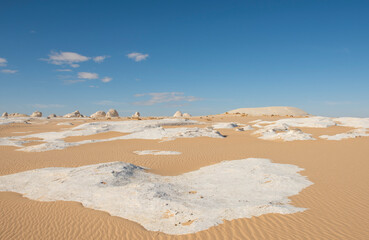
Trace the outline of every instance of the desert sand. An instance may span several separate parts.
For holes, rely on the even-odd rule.
[[[367,205],[369,197],[369,177],[367,173],[369,168],[369,137],[360,137],[331,141],[320,138],[320,136],[344,133],[355,129],[348,126],[331,126],[327,128],[298,127],[304,133],[311,134],[312,140],[285,141],[281,139],[265,140],[254,134],[255,130],[237,131],[233,128],[223,128],[217,129],[225,138],[202,137],[188,138],[179,138],[169,141],[162,141],[158,139],[123,139],[111,141],[91,143],[54,150],[38,152],[15,151],[20,147],[8,146],[0,146],[0,176],[31,170],[50,167],[77,167],[108,162],[121,161],[148,168],[148,172],[166,176],[176,176],[225,161],[250,158],[266,158],[275,163],[292,164],[304,169],[300,174],[307,177],[313,184],[294,196],[290,197],[292,206],[306,208],[306,211],[290,214],[266,214],[256,217],[235,219],[196,233],[180,235],[172,235],[147,230],[136,222],[112,216],[106,212],[83,207],[79,202],[56,201],[46,202],[31,200],[18,193],[10,192],[0,192],[0,239],[7,239],[367,239],[369,235],[369,209]],[[57,119],[48,121],[35,119],[32,124],[16,123],[0,125],[0,137],[19,136],[53,131],[58,132],[73,128],[85,123],[102,121],[87,119]],[[228,114],[211,116],[190,118],[203,123],[185,127],[197,127],[202,128],[223,122],[255,125],[254,120],[275,121],[287,117],[257,116],[259,117]],[[69,137],[65,142],[118,137],[125,134],[112,131],[94,135]],[[134,152],[146,150],[169,151],[182,153],[175,155],[138,155]],[[70,122],[75,125],[56,125],[61,122]],[[168,128],[175,128],[184,126],[168,126]]]

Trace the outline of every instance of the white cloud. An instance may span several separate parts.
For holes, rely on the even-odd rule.
[[[3,73],[12,74],[13,74],[19,71],[17,70],[4,69],[0,71]]]
[[[88,87],[93,88],[99,88],[99,86],[95,85],[91,85]]]
[[[82,82],[83,82],[87,81],[85,80],[79,79],[81,80],[64,80],[64,83],[67,84],[74,84]]]
[[[56,104],[32,104],[32,107],[37,108],[61,108],[65,107],[64,105]]]
[[[107,83],[113,80],[112,79],[111,77],[105,77],[101,79],[102,82]]]
[[[110,56],[97,56],[93,58],[93,61],[97,63],[102,63],[105,59],[109,57]]]
[[[98,79],[98,75],[97,73],[83,72],[79,72],[78,74],[78,78],[85,79]]]
[[[4,58],[0,58],[0,66],[4,67],[5,66],[7,65],[7,60]]]
[[[75,63],[78,63],[88,61],[90,58],[79,54],[74,52],[65,52],[59,51],[61,52],[51,52],[48,59],[42,59],[52,64],[57,65],[69,65],[72,67],[79,67],[79,65]]]
[[[138,62],[144,60],[150,56],[147,54],[145,54],[133,52],[133,53],[128,54],[127,57],[134,60],[134,61]]]
[[[61,72],[70,72],[73,70],[69,69],[56,69],[56,71]]]
[[[77,68],[81,65],[77,64],[71,64],[70,66],[73,68]]]
[[[202,99],[192,96],[185,96],[183,92],[163,92],[159,93],[151,93],[137,94],[133,96],[138,97],[150,96],[150,99],[145,101],[134,102],[135,105],[144,105],[148,106],[161,103],[180,102],[192,102],[201,100]]]

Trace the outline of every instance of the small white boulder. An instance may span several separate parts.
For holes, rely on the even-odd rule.
[[[89,117],[93,118],[104,118],[106,115],[107,114],[103,111],[98,111],[96,112]]]
[[[40,111],[36,111],[34,112],[29,116],[32,117],[42,117],[42,113]]]
[[[111,109],[107,112],[106,117],[119,117],[119,116],[118,112],[114,109]]]
[[[2,115],[2,117],[8,117],[8,113],[6,112],[5,111]]]
[[[134,116],[133,114],[132,117],[133,118],[139,118],[140,117],[140,113],[139,112],[135,112]]]
[[[188,113],[183,113],[182,117],[183,116],[185,118],[193,117]]]
[[[177,118],[182,117],[182,113],[179,111],[178,111],[172,116]]]
[[[81,115],[79,111],[78,110],[72,113],[69,113],[63,116],[65,118],[74,118],[81,117]]]

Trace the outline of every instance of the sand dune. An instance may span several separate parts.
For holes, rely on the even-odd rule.
[[[278,116],[305,116],[309,114],[302,110],[295,107],[261,107],[259,108],[241,108],[233,110],[228,111],[229,114],[235,114],[237,113],[242,114],[246,114],[252,116],[265,116],[263,115],[269,116],[273,115]]]

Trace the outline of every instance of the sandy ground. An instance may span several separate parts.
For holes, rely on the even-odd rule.
[[[87,144],[62,150],[33,153],[15,151],[15,147],[0,146],[0,175],[4,175],[34,169],[48,167],[74,167],[105,162],[122,161],[150,168],[152,172],[164,175],[176,175],[226,160],[242,159],[251,157],[268,158],[274,162],[293,164],[305,169],[301,174],[307,176],[314,184],[291,198],[293,205],[308,208],[305,212],[286,215],[270,214],[248,219],[237,219],[195,234],[176,236],[146,230],[138,224],[118,217],[112,217],[108,213],[86,208],[76,202],[40,202],[27,199],[16,193],[0,192],[0,239],[369,239],[369,173],[369,137],[334,141],[321,140],[284,142],[280,141],[268,141],[257,139],[250,131],[238,132],[231,129],[218,130],[227,137],[223,139],[211,138],[192,138],[161,142],[157,140],[120,140],[109,142]],[[71,121],[75,126],[58,126],[56,121],[51,121],[45,124],[13,124],[0,126],[0,136],[15,136],[47,131],[58,131],[64,128],[74,127],[84,122]],[[220,121],[246,123],[255,119],[274,120],[279,118],[273,117],[252,118],[248,117],[220,115],[193,119],[201,120],[209,124]],[[304,128],[303,132],[312,133],[314,137],[325,134],[334,134],[348,131],[351,128],[339,127],[331,127],[326,129]],[[132,151],[149,150],[181,151],[182,155],[158,156],[146,155],[142,156],[136,155]],[[97,135],[96,139],[115,137],[117,133]],[[92,135],[84,138],[78,136],[78,141],[85,139],[94,139]]]

